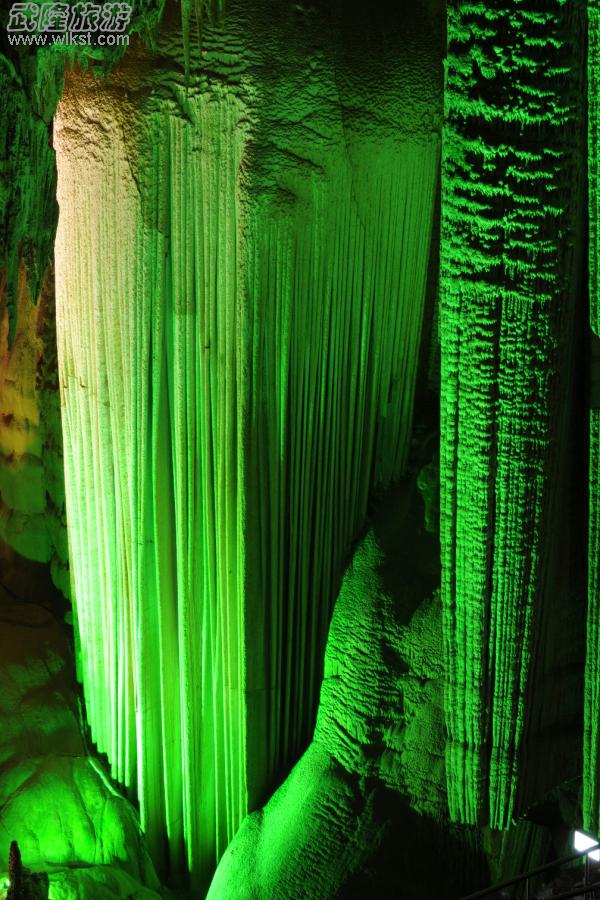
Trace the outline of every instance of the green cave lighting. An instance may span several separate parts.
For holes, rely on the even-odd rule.
[[[449,807],[454,821],[507,828],[516,811],[521,761],[520,749],[532,696],[532,652],[539,639],[538,623],[547,600],[543,561],[561,420],[557,380],[572,327],[577,271],[574,234],[581,180],[578,128],[582,106],[582,25],[580,4],[555,0],[540,7],[506,1],[490,4],[451,1],[448,7],[448,43],[442,173],[441,302],[441,508],[442,592],[447,674],[445,711],[448,739],[446,758]]]
[[[370,491],[401,476],[407,461],[439,163],[439,136],[354,147],[349,158],[344,123],[313,103],[310,81],[301,96],[325,137],[314,145],[314,165],[293,164],[303,145],[271,150],[280,184],[276,190],[253,155],[253,92],[219,88],[212,94],[189,90],[183,116],[163,90],[149,91],[133,115],[118,103],[118,89],[80,74],[69,80],[55,123],[60,214],[56,247],[57,323],[70,555],[76,614],[79,667],[93,739],[110,761],[113,776],[139,798],[143,829],[161,872],[191,870],[194,885],[203,888],[249,807],[309,738],[318,699],[330,612],[348,548],[363,523]],[[285,141],[304,140],[289,129]]]
[[[132,0],[127,47],[49,47],[3,40],[0,59],[0,451],[0,563],[2,711],[0,822],[9,867],[0,873],[0,898],[21,879],[51,898],[179,894],[229,900],[378,895],[448,898],[547,862],[571,832],[579,843],[600,832],[600,0],[456,0],[377,5],[309,0]]]
[[[597,834],[600,827],[600,544],[600,408],[591,408],[589,420],[589,493],[587,646],[585,676],[583,778],[583,828],[593,834]],[[589,269],[590,327],[595,342],[600,338],[600,284],[598,231],[600,222],[598,163],[600,154],[599,109],[600,24],[599,7],[596,0],[590,0],[587,6],[588,20],[588,195],[589,241],[588,257]]]

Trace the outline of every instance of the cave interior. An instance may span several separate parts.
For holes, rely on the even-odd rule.
[[[97,3],[3,2],[0,17],[0,900],[324,900],[362,897],[456,900],[573,854],[574,832],[600,836],[600,126],[600,0],[412,0],[143,0]],[[583,874],[600,882],[600,867],[586,855],[485,896],[492,898],[575,897]]]

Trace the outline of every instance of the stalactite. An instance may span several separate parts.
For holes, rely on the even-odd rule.
[[[443,161],[442,224],[442,375],[441,525],[447,673],[446,710],[448,734],[447,765],[450,811],[455,820],[472,823],[486,819],[495,827],[507,827],[514,812],[518,785],[520,746],[526,721],[531,658],[537,613],[543,601],[541,548],[547,515],[557,426],[556,378],[572,312],[574,223],[578,194],[578,125],[580,110],[580,10],[577,3],[552,1],[539,6],[502,2],[492,5],[452,2],[449,7],[449,45]]]
[[[390,160],[374,183],[372,216],[364,227],[352,209],[347,170],[315,193],[312,229],[298,233],[296,221],[287,217],[268,225],[268,204],[259,206],[249,227],[257,241],[251,245],[248,263],[249,299],[249,332],[252,342],[250,369],[248,487],[249,534],[260,534],[259,552],[250,562],[249,577],[258,579],[249,592],[261,600],[272,598],[262,611],[269,648],[267,681],[289,701],[264,712],[269,723],[271,768],[276,771],[301,747],[311,729],[320,686],[321,660],[329,623],[330,605],[347,547],[362,525],[372,484],[387,485],[404,471],[407,457],[426,272],[426,253],[419,257],[406,236],[430,231],[437,147],[405,146],[402,163]],[[264,747],[264,736],[259,732],[255,740]]]
[[[391,129],[374,138],[343,119],[336,78],[320,51],[304,84],[265,77],[261,32],[250,54],[237,35],[207,28],[202,36],[204,68],[216,75],[195,81],[193,64],[184,82],[182,59],[170,75],[145,79],[134,57],[104,85],[81,73],[70,79],[56,125],[61,216],[56,246],[59,350],[70,548],[84,690],[93,738],[111,762],[113,775],[139,797],[143,824],[157,862],[174,873],[187,866],[200,890],[246,812],[310,737],[318,696],[328,621],[348,547],[363,522],[370,491],[403,473],[408,452],[440,146],[427,103],[424,133],[408,138]],[[263,80],[257,87],[246,72],[251,54]]]
[[[79,71],[70,76],[55,127],[61,213],[56,247],[58,336],[70,549],[83,686],[93,738],[110,760],[114,776],[137,796],[154,858],[165,873],[189,870],[200,892],[248,808],[255,806],[306,745],[314,725],[329,618],[351,541],[362,526],[370,493],[402,475],[408,454],[438,174],[441,78],[412,48],[408,65],[385,28],[387,81],[364,85],[335,44],[324,54],[322,33],[309,34],[283,10],[275,28],[271,3],[240,4],[225,24],[207,25],[192,40],[187,70],[178,10],[169,10],[153,56],[134,48],[106,82]],[[408,104],[418,81],[419,104]]]

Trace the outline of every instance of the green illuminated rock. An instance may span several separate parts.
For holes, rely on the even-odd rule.
[[[589,503],[587,648],[585,680],[585,715],[583,773],[583,805],[584,827],[595,835],[600,829],[600,567],[600,410],[596,399],[589,416]],[[596,342],[600,334],[600,309],[599,228],[600,224],[598,168],[600,144],[598,99],[600,86],[599,74],[600,10],[596,0],[587,3],[588,23],[588,155],[589,266],[590,327]]]
[[[533,768],[534,741],[524,749],[524,734],[544,734],[543,718],[556,716],[556,693],[549,694],[545,712],[532,709],[548,689],[539,673],[551,667],[554,637],[568,605],[547,576],[553,560],[565,547],[553,544],[564,524],[555,501],[567,464],[564,434],[569,422],[570,361],[582,247],[578,227],[581,193],[582,50],[583,34],[580,4],[555,0],[536,6],[506,1],[493,4],[452,2],[448,6],[448,49],[442,189],[441,281],[442,418],[441,485],[442,594],[447,667],[446,708],[448,797],[453,820],[466,823],[489,822],[496,828],[506,828],[522,803],[520,784],[527,792],[540,776],[532,771],[520,782],[526,764]],[[572,622],[577,623],[579,606],[573,605]]]
[[[129,52],[20,52],[0,57],[0,479],[0,537],[21,555],[47,564],[66,596],[73,585],[76,657],[92,739],[126,796],[139,802],[141,821],[160,872],[203,896],[222,857],[210,897],[329,897],[381,891],[396,867],[423,896],[455,896],[485,873],[484,849],[497,871],[542,860],[551,840],[544,826],[512,821],[579,766],[583,626],[581,452],[576,445],[583,384],[578,338],[582,252],[583,9],[575,0],[450,2],[442,174],[441,301],[437,308],[435,234],[442,113],[442,14],[435,1],[402,6],[235,0],[138,0]],[[82,742],[60,661],[43,647],[26,659],[13,659],[7,644],[0,696],[0,858],[16,834],[29,864],[49,869],[56,898],[152,896],[156,884],[133,810],[111,785]],[[600,828],[600,598],[600,414],[591,411],[589,570],[583,824]],[[415,392],[437,376],[437,320],[441,336],[442,448],[419,461],[425,520],[414,480],[396,524],[370,530],[339,582],[373,497],[405,474],[411,441]],[[599,335],[597,284],[597,8],[590,3],[589,126],[591,325]],[[53,248],[57,213],[54,146],[58,151],[61,217],[56,244],[58,364],[55,357]],[[428,871],[419,847],[434,844],[441,871]],[[435,537],[441,535],[442,585],[438,592]],[[430,568],[409,581],[424,546]],[[295,762],[291,773],[265,806],[264,799]],[[66,89],[53,123],[67,59]]]
[[[13,62],[0,53],[0,94],[4,99],[0,111],[0,269],[6,273],[2,291],[8,314],[8,346],[12,346],[16,330],[21,261],[25,261],[32,300],[36,301],[42,289],[47,267],[51,260],[57,217],[56,192],[56,171],[53,152],[49,139],[49,124],[60,94],[62,69],[61,61],[49,53],[19,57]]]
[[[119,900],[159,900],[161,894],[140,884],[123,870],[110,866],[91,866],[86,868],[55,870],[50,873],[49,879],[50,891],[49,896],[51,900]]]
[[[55,125],[61,214],[56,246],[58,331],[70,549],[86,705],[94,741],[110,760],[114,777],[139,795],[142,820],[157,864],[176,875],[189,867],[199,893],[248,810],[305,746],[314,724],[329,617],[348,548],[362,525],[370,492],[403,473],[409,445],[438,171],[441,73],[439,35],[420,6],[409,23],[378,13],[368,27],[375,51],[367,68],[360,63],[361,32],[356,22],[308,7],[274,9],[258,2],[231,4],[223,24],[204,27],[200,41],[190,38],[187,60],[178,9],[167,8],[155,54],[134,46],[106,83],[79,72],[69,77]]]
[[[47,53],[30,54],[14,52],[10,60],[0,53],[0,280],[0,539],[31,560],[50,563],[57,583],[69,595],[62,459],[62,440],[57,378],[53,269],[51,264],[57,216],[55,157],[50,141],[51,121],[62,85],[62,62]]]
[[[374,779],[410,798],[413,808],[444,820],[447,806],[444,765],[443,654],[439,594],[421,604],[419,592],[435,584],[436,567],[435,544],[429,537],[418,538],[419,522],[414,510],[420,506],[414,484],[400,492],[401,503],[386,502],[385,514],[379,513],[380,528],[369,533],[360,545],[345,576],[332,619],[325,658],[324,675],[314,738],[349,773]],[[401,549],[397,546],[400,520],[405,536],[412,525],[414,530]]]
[[[407,900],[431,896],[443,900],[462,896],[471,882],[481,878],[486,869],[477,834],[452,828],[448,820],[444,765],[443,652],[439,595],[423,603],[420,598],[436,583],[438,564],[435,541],[421,529],[422,506],[415,483],[407,482],[382,503],[347,570],[335,606],[327,646],[316,730],[309,748],[264,808],[247,817],[224,855],[211,885],[207,900],[302,897],[323,900],[334,897],[401,896]]]
[[[0,882],[6,869],[11,841],[17,841],[24,865],[32,871],[50,873],[50,898],[80,897],[84,900],[110,900],[131,895],[152,896],[158,882],[142,838],[138,818],[131,804],[110,785],[102,765],[88,754],[82,733],[66,634],[56,617],[59,607],[36,569],[15,563],[9,572],[3,563],[0,598]],[[15,583],[27,592],[27,597],[17,597],[12,589]]]

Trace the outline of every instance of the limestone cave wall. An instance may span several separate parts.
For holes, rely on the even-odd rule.
[[[62,63],[36,57],[29,59],[16,55],[11,59],[0,56],[0,89],[3,99],[0,120],[2,138],[0,212],[0,510],[0,537],[9,547],[28,559],[50,564],[55,583],[69,596],[68,556],[62,460],[62,438],[56,356],[53,247],[57,218],[55,157],[52,147],[52,118],[62,83]]]
[[[193,3],[136,2],[128,52],[21,50],[0,46],[0,51],[0,438],[0,859],[14,838],[51,897],[191,896],[217,898],[397,896],[450,899],[563,852],[573,827],[598,828],[598,421],[586,332],[597,332],[596,179],[597,10],[570,0],[377,4],[235,0]],[[586,217],[586,96],[590,203]]]

